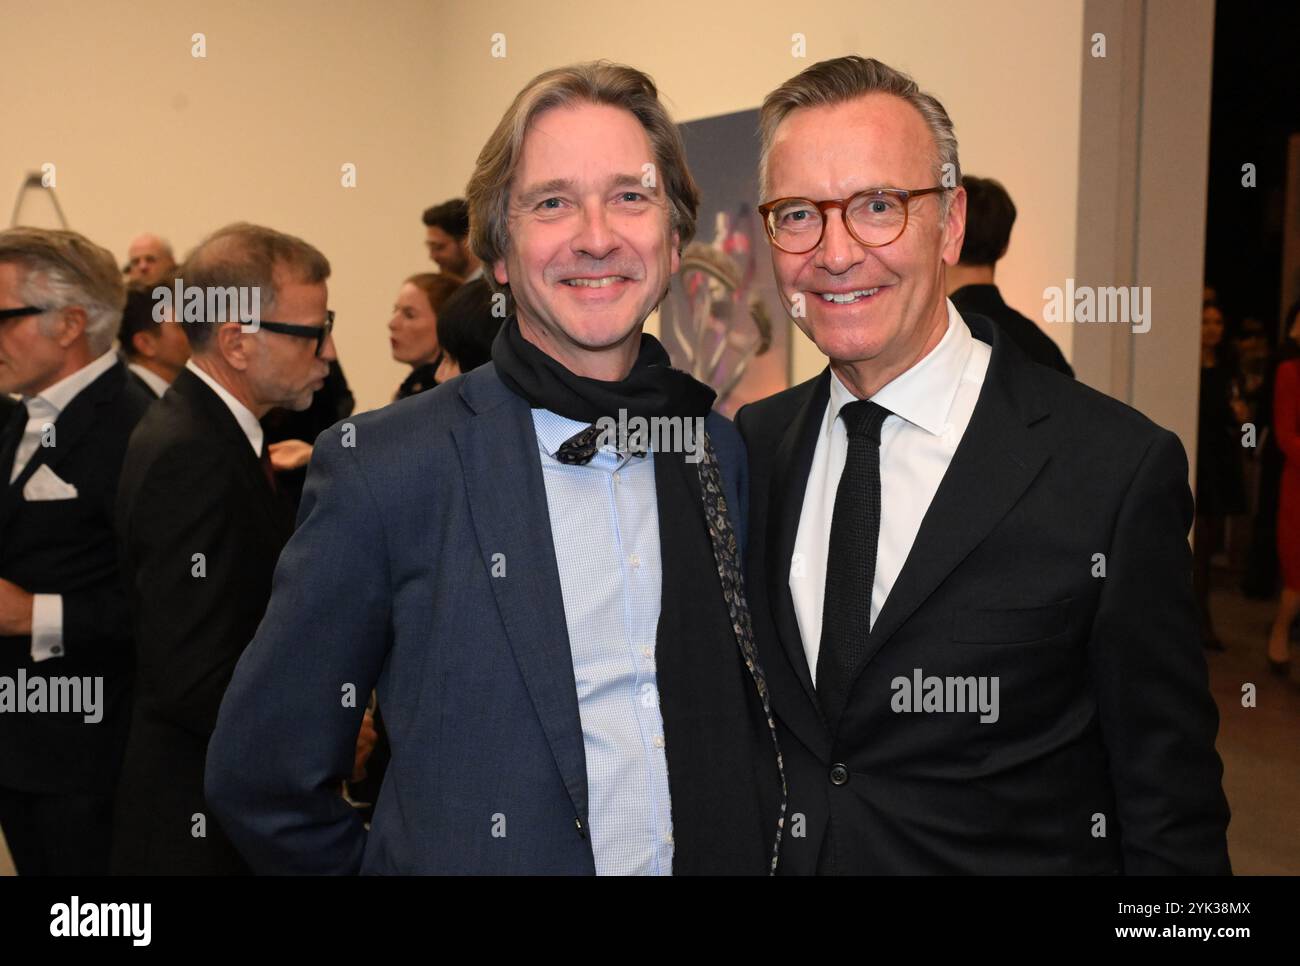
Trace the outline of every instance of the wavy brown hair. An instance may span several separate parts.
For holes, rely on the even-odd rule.
[[[648,75],[632,67],[600,60],[549,70],[535,77],[518,93],[480,153],[465,192],[470,211],[470,245],[475,254],[484,264],[485,276],[493,290],[509,293],[509,286],[497,283],[491,270],[496,261],[504,258],[509,246],[508,211],[511,184],[522,153],[523,143],[528,127],[538,115],[553,108],[585,103],[618,107],[631,112],[645,129],[651,146],[658,179],[669,202],[670,229],[679,233],[679,251],[694,238],[700,194],[687,166],[681,134],[661,102],[656,85]]]

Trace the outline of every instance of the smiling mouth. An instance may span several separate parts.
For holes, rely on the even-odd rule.
[[[629,278],[617,275],[611,275],[598,278],[579,278],[563,279],[562,284],[572,287],[603,288],[618,282],[631,281]]]
[[[851,304],[869,298],[879,292],[883,286],[873,288],[861,289],[843,293],[822,292],[818,293],[823,301],[832,304]]]

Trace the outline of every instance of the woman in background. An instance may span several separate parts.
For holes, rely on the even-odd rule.
[[[1272,670],[1285,676],[1289,670],[1289,637],[1291,624],[1300,612],[1300,359],[1293,358],[1281,363],[1277,370],[1273,412],[1275,437],[1284,459],[1279,496],[1277,523],[1277,543],[1282,583],[1281,597],[1268,642],[1268,660]]]
[[[449,298],[438,313],[437,332],[443,355],[436,377],[439,384],[491,361],[492,344],[504,320],[493,312],[493,296],[487,282],[480,278],[468,282]]]
[[[1196,505],[1194,551],[1194,583],[1201,623],[1202,643],[1208,649],[1221,651],[1225,649],[1214,629],[1209,606],[1212,555],[1222,546],[1226,516],[1244,512],[1246,508],[1242,460],[1242,425],[1250,416],[1241,395],[1230,353],[1230,347],[1224,340],[1224,320],[1222,311],[1212,303],[1203,306],[1201,343],[1202,351],[1199,409],[1199,426],[1196,477]]]
[[[420,273],[406,279],[399,290],[392,317],[388,325],[392,358],[411,366],[412,370],[395,395],[395,400],[405,398],[431,388],[438,384],[437,371],[443,357],[438,335],[438,314],[447,300],[462,284],[460,277],[446,274]]]
[[[1296,302],[1287,313],[1281,344],[1271,352],[1265,366],[1265,380],[1259,391],[1259,405],[1254,417],[1260,441],[1257,508],[1242,588],[1247,597],[1259,600],[1271,600],[1278,592],[1280,569],[1277,548],[1277,518],[1280,483],[1284,460],[1272,422],[1278,370],[1289,360],[1300,358],[1300,302]]]

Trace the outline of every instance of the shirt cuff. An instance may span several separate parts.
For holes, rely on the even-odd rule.
[[[64,656],[63,637],[63,603],[62,596],[57,594],[34,594],[33,600],[31,647],[30,653],[33,663]]]

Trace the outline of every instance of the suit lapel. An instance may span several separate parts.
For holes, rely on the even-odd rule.
[[[1048,415],[1030,391],[1034,374],[1009,348],[1003,337],[981,316],[972,315],[964,317],[977,338],[994,343],[989,368],[970,422],[917,533],[909,555],[871,631],[866,652],[850,678],[853,683],[878,651],[952,572],[978,546],[1021,497],[1049,458],[1049,433],[1033,432],[1031,426]]]
[[[461,396],[477,415],[452,429],[468,494],[471,517],[485,565],[491,567],[494,560],[504,560],[505,575],[490,580],[497,607],[521,673],[577,815],[586,821],[588,796],[584,745],[569,641],[536,435],[527,403],[504,386],[490,364],[472,372],[462,381]]]
[[[187,402],[200,422],[216,429],[216,439],[226,446],[236,460],[251,492],[257,495],[255,506],[264,519],[265,526],[257,529],[276,547],[284,543],[292,529],[275,496],[267,485],[258,456],[254,453],[248,437],[229,407],[204,381],[187,369],[183,369],[167,391],[177,393]]]
[[[813,749],[826,745],[826,732],[798,624],[789,582],[792,560],[808,479],[820,429],[829,397],[830,372],[828,368],[812,382],[784,432],[775,457],[770,496],[770,511],[767,532],[767,564],[768,598],[782,649],[807,701],[787,705],[781,717]]]
[[[0,520],[7,518],[22,501],[22,490],[42,464],[54,471],[95,423],[100,405],[111,402],[120,392],[125,383],[125,368],[119,360],[74,397],[67,407],[57,417],[54,424],[54,446],[38,446],[19,476],[0,491]],[[7,461],[8,468],[12,469],[12,461]]]

